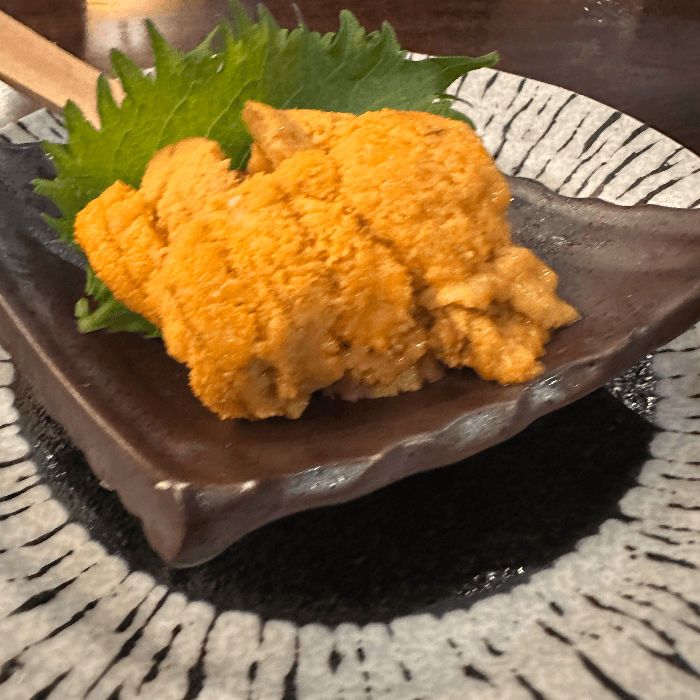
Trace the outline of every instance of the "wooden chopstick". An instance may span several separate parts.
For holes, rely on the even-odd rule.
[[[0,78],[20,91],[42,99],[60,109],[70,99],[78,105],[87,119],[99,129],[100,122],[96,104],[96,82],[101,72],[72,55],[6,14],[0,11]],[[112,79],[110,83],[114,97],[119,103],[125,95],[118,80]]]

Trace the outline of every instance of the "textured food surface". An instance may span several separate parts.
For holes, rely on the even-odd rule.
[[[480,376],[506,384],[531,379],[543,370],[539,360],[551,329],[576,320],[577,312],[556,296],[557,275],[527,249],[512,245],[506,213],[510,198],[507,183],[472,130],[466,124],[425,113],[384,110],[356,116],[303,110],[276,110],[258,103],[247,103],[243,116],[255,141],[247,174],[234,172],[214,141],[198,138],[168,146],[153,157],[138,191],[118,181],[77,216],[75,235],[97,273],[121,301],[160,327],[169,353],[189,367],[191,388],[203,403],[223,418],[299,417],[315,391],[329,387],[348,397],[385,396],[418,388],[441,375],[441,366],[474,368]]]

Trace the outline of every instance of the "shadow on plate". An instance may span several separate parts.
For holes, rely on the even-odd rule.
[[[145,571],[172,590],[212,603],[216,608],[254,611],[264,618],[286,619],[299,624],[384,621],[425,609],[438,613],[470,605],[476,599],[516,583],[573,548],[580,538],[593,533],[609,517],[622,517],[616,504],[634,482],[648,454],[648,444],[655,428],[603,389],[538,420],[512,439],[454,465],[413,476],[352,502],[297,514],[265,526],[241,539],[211,562],[189,569],[171,569],[149,549],[137,520],[124,510],[115,494],[100,487],[81,453],[34,399],[28,386],[20,380],[14,385],[23,433],[37,446],[35,461],[59,502],[110,552],[124,557],[131,569]],[[618,382],[616,392],[645,414],[652,400],[638,381]],[[649,384],[648,368],[640,370]]]

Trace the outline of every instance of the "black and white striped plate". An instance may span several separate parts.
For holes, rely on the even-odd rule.
[[[79,453],[34,400],[5,353],[0,360],[0,693],[2,700],[250,699],[398,699],[503,698],[544,700],[700,698],[700,332],[696,326],[610,387],[634,412],[603,390],[538,421],[517,437],[462,464],[413,477],[352,503],[293,516],[253,533],[208,564],[188,570],[169,571],[148,549],[137,525],[112,494],[99,486]],[[537,179],[563,195],[600,198],[622,204],[645,202],[674,207],[700,207],[700,158],[631,118],[566,90],[483,68],[455,84],[458,106],[468,114],[504,173]],[[66,138],[59,118],[39,112],[0,132],[0,139],[14,142]]]

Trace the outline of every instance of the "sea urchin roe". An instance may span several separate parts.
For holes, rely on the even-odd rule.
[[[441,375],[440,365],[474,368],[482,377],[505,383],[528,380],[543,370],[539,360],[551,329],[576,320],[576,311],[556,296],[557,275],[528,250],[512,245],[506,217],[509,195],[506,182],[468,125],[429,114],[384,110],[359,116],[300,110],[279,111],[257,103],[247,103],[243,116],[255,140],[247,174],[234,172],[214,142],[193,138],[168,147],[154,156],[137,191],[117,182],[77,216],[75,235],[97,273],[119,299],[160,326],[168,352],[189,367],[191,388],[203,403],[222,417],[300,416],[314,390],[328,389],[349,397],[384,396],[415,389]]]

